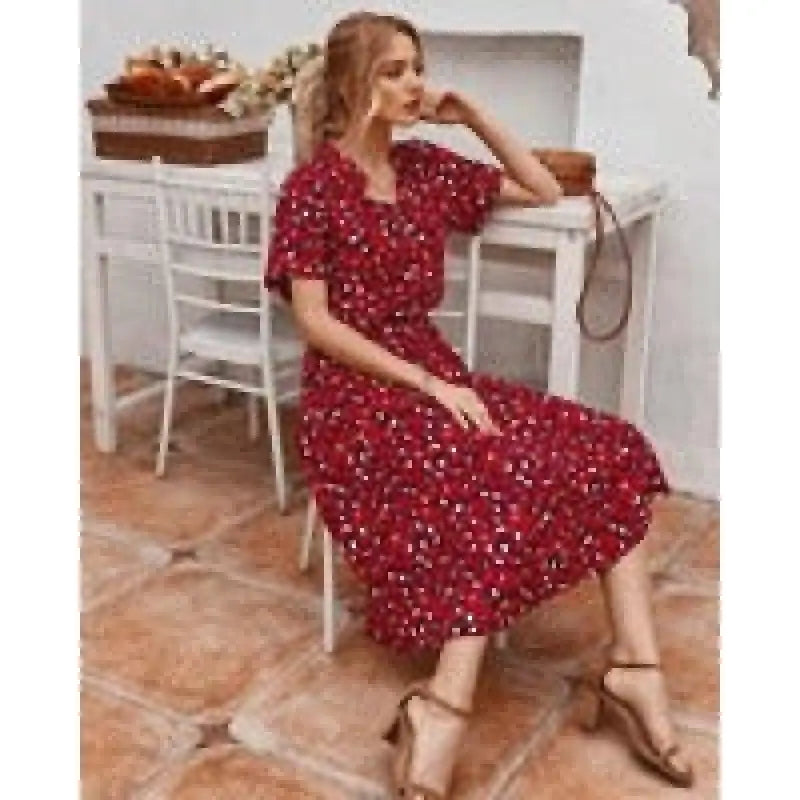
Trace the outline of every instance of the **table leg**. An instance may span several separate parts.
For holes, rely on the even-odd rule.
[[[579,394],[580,364],[580,331],[576,316],[576,306],[580,293],[583,279],[586,238],[582,232],[571,230],[562,233],[556,248],[555,274],[553,296],[553,315],[551,329],[551,345],[548,387],[550,393],[577,400]]]
[[[103,452],[113,452],[116,448],[116,397],[114,385],[108,303],[108,257],[97,249],[97,240],[103,225],[102,195],[89,189],[85,193],[84,221],[86,226],[86,237],[84,241],[84,270],[88,344],[90,353],[92,406],[95,440],[98,449]]]
[[[477,342],[478,301],[480,290],[481,246],[481,238],[478,234],[471,237],[469,244],[467,290],[466,333],[465,362],[469,370],[474,370]]]
[[[641,426],[644,422],[645,385],[648,351],[648,339],[652,309],[655,250],[655,217],[656,211],[640,220],[631,227],[629,238],[633,263],[632,292],[632,305],[624,342],[620,404],[620,415],[635,425]]]

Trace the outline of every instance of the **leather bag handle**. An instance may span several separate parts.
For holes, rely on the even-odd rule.
[[[610,202],[597,190],[592,188],[587,195],[593,207],[595,224],[595,242],[588,266],[587,266],[580,295],[576,305],[576,315],[582,334],[591,340],[601,342],[608,341],[618,336],[627,325],[632,305],[632,293],[633,263],[626,235]],[[626,267],[626,279],[625,304],[619,321],[608,330],[602,333],[590,330],[585,320],[585,303],[597,269],[605,240],[603,213],[604,208],[609,212],[619,238]]]

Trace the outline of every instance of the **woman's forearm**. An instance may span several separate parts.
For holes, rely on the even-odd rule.
[[[304,315],[299,324],[309,345],[342,363],[376,377],[420,389],[427,390],[431,376],[423,367],[398,357],[348,325],[340,321],[324,310]]]
[[[464,105],[464,124],[472,130],[486,145],[506,169],[510,177],[522,186],[550,203],[555,202],[563,195],[563,190],[552,174],[530,151],[530,147],[504,128],[492,117],[475,103],[462,97]]]

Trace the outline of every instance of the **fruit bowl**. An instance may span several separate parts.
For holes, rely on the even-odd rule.
[[[184,108],[199,107],[217,102],[217,100],[192,92],[172,93],[158,90],[148,93],[137,92],[125,84],[117,82],[105,84],[105,89],[108,97],[111,101],[124,105],[130,105],[163,108],[180,107]]]
[[[104,85],[108,98],[116,103],[154,107],[196,107],[220,103],[240,82],[239,77],[230,71],[215,72],[201,64],[174,69],[167,69],[152,67],[141,67],[132,72],[121,75],[114,81]]]

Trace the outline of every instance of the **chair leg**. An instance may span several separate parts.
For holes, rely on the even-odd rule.
[[[307,509],[306,520],[301,547],[300,562],[300,569],[303,573],[309,569],[310,553],[314,535],[314,529],[316,521],[316,505],[313,493],[310,493]]]
[[[162,423],[156,467],[156,475],[161,478],[165,472],[165,466],[169,443],[170,431],[173,413],[175,378],[175,373],[177,369],[177,345],[172,343],[169,356],[166,385],[164,396]]]
[[[469,370],[474,369],[478,310],[478,299],[481,264],[481,234],[472,235],[469,245],[469,255],[466,291],[465,330],[465,340],[463,353],[465,362]]]
[[[211,386],[210,388],[216,397],[217,403],[221,406],[229,404],[234,394],[233,390],[224,386]],[[211,365],[214,374],[224,378],[225,365],[223,361],[214,361]]]
[[[335,646],[335,611],[334,560],[333,540],[326,525],[323,529],[323,643],[325,653],[333,653]]]
[[[275,386],[270,378],[271,372],[265,364],[262,369],[269,430],[270,434],[272,455],[275,477],[277,503],[280,513],[285,513],[287,509],[287,489],[283,451],[281,440],[277,402]]]
[[[251,441],[256,441],[259,436],[259,397],[254,394],[248,394],[247,400],[248,408],[248,434]]]

